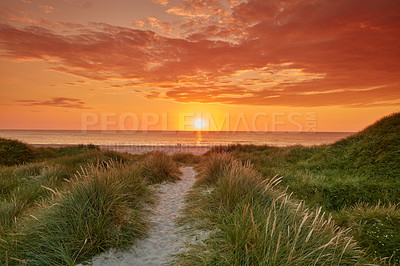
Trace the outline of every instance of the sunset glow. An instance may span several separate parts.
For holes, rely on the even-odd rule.
[[[225,127],[226,113],[231,121],[228,130],[254,128],[267,131],[275,126],[282,131],[296,131],[307,127],[309,113],[316,114],[316,131],[358,131],[383,116],[400,110],[400,2],[396,0],[368,1],[341,0],[333,1],[317,0],[291,1],[247,0],[165,0],[141,1],[119,0],[114,1],[42,0],[0,0],[0,129],[81,129],[87,114],[97,114],[99,123],[90,125],[90,129],[99,129],[103,126],[101,117],[108,113],[114,115],[115,124],[110,123],[110,128],[135,127],[133,114],[138,116],[138,129],[143,129],[143,125],[155,130],[167,129],[172,130],[183,129],[180,124],[182,113],[206,112],[212,114],[216,129]],[[193,123],[194,129],[204,129],[204,121]]]
[[[205,127],[205,123],[202,119],[199,119],[195,120],[193,124],[196,129],[203,129]]]

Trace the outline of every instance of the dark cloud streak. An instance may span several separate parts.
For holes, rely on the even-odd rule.
[[[85,106],[86,104],[85,102],[79,99],[73,98],[60,97],[56,97],[49,100],[44,100],[44,101],[27,99],[17,100],[15,101],[22,105],[27,106],[44,106],[59,107],[70,108],[85,109],[89,109],[91,108]]]

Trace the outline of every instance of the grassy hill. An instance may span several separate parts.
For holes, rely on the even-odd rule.
[[[400,201],[400,112],[383,118],[359,133],[330,145],[307,147],[298,146],[281,148],[266,146],[247,146],[237,145],[226,148],[215,148],[214,151],[228,151],[243,161],[251,161],[257,170],[261,172],[265,177],[282,176],[281,188],[288,187],[288,191],[293,193],[297,199],[304,200],[308,207],[322,206],[325,211],[331,212],[339,224],[352,227],[354,236],[372,256],[389,257],[393,256],[392,261],[400,262],[400,213],[398,205]]]

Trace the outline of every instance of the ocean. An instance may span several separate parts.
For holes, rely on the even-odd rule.
[[[87,131],[87,132],[76,130],[0,130],[0,137],[20,140],[20,141],[37,146],[58,146],[84,144],[91,144],[98,145],[104,148],[129,152],[129,148],[146,147],[151,150],[152,148],[182,147],[180,148],[195,147],[200,148],[204,150],[216,145],[247,144],[278,146],[280,147],[285,146],[298,145],[309,146],[325,144],[329,144],[353,134],[348,132],[319,132],[315,133],[295,132],[231,132],[225,131],[221,132],[217,131]]]

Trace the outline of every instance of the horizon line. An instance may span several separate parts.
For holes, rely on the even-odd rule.
[[[194,132],[205,133],[209,132],[218,133],[237,133],[235,132],[244,133],[307,133],[311,134],[316,133],[357,133],[363,130],[357,131],[272,131],[250,130],[100,130],[102,129],[96,130],[92,130],[70,129],[1,129],[0,127],[0,131],[63,131],[96,132],[124,132],[129,133],[129,132],[133,133],[156,132],[188,132],[196,133]]]

